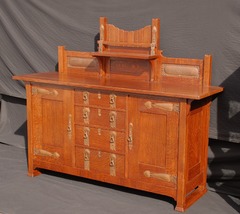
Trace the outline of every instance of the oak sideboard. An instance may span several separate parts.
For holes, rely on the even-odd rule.
[[[36,73],[12,77],[16,80],[22,80],[26,83],[27,105],[28,142],[28,176],[35,176],[40,174],[40,168],[69,174],[100,181],[164,195],[171,197],[176,201],[176,210],[182,212],[192,204],[206,192],[208,138],[211,102],[224,88],[210,85],[212,56],[206,55],[201,59],[165,57],[159,47],[160,19],[152,19],[152,24],[135,31],[126,31],[108,23],[107,17],[100,17],[98,52],[90,52],[71,51],[62,46],[58,46],[58,71]]]

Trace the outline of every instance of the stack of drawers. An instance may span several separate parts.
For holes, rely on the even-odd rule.
[[[120,177],[124,177],[125,173],[125,162],[126,122],[127,118],[126,109],[126,96],[102,91],[84,90],[76,90],[74,95],[75,127],[75,137],[76,167],[85,170],[101,174]]]

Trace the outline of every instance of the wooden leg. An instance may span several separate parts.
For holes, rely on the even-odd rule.
[[[189,195],[183,200],[185,202],[180,204],[177,201],[177,204],[175,208],[176,211],[183,212],[188,208],[201,197],[207,192],[207,190],[206,186],[201,186]]]
[[[28,176],[33,177],[40,175],[42,173],[38,170],[34,169],[28,169]]]

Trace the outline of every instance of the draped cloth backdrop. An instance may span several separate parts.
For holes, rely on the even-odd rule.
[[[160,18],[160,48],[165,56],[184,58],[203,58],[205,54],[211,54],[213,58],[212,77],[212,85],[224,86],[224,92],[213,101],[211,109],[210,138],[226,141],[230,145],[240,143],[240,11],[240,0],[181,0],[133,0],[129,1],[123,0],[90,0],[86,1],[72,0],[65,1],[61,0],[0,0],[0,98],[1,102],[0,121],[0,142],[20,147],[26,147],[27,136],[26,119],[26,104],[24,83],[12,80],[12,76],[37,72],[55,71],[57,66],[57,46],[64,45],[68,50],[87,51],[93,51],[97,50],[96,41],[99,30],[99,17],[103,16],[108,17],[109,22],[125,30],[135,30],[151,24],[151,18]]]

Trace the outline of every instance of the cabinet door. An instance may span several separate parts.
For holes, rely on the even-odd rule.
[[[174,186],[176,185],[177,165],[177,156],[178,134],[179,108],[179,103],[166,99],[144,98],[130,97],[129,100],[128,148],[128,152],[129,162],[128,166],[129,172],[128,174],[129,178],[139,180],[142,182],[150,183],[154,185]]]
[[[72,165],[71,156],[72,134],[72,124],[73,120],[72,105],[73,101],[72,100],[73,95],[71,90],[63,89],[54,87],[32,86],[31,113],[32,111],[32,150],[34,156],[34,160],[49,162],[56,164]]]

